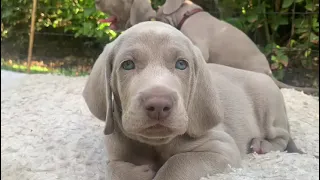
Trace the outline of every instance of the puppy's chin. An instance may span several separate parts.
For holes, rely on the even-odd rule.
[[[180,129],[171,129],[158,124],[157,125],[151,126],[147,128],[145,128],[141,130],[129,133],[128,134],[131,138],[143,143],[154,146],[166,144],[168,143],[176,137],[185,133],[186,130]]]
[[[160,124],[156,124],[147,128],[145,128],[141,130],[136,134],[138,138],[139,141],[146,143],[150,145],[159,145],[168,143],[174,138],[177,136],[177,131],[161,125]]]
[[[137,134],[136,139],[142,143],[148,144],[149,145],[156,146],[160,145],[167,144],[173,139],[177,136],[175,135],[174,135],[167,137],[152,137],[152,138],[139,135],[138,136]]]

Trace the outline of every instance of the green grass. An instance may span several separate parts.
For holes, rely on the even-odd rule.
[[[30,67],[30,74],[53,74],[69,76],[84,76],[90,74],[87,72],[77,72],[75,68],[48,68],[44,66],[40,66],[34,65]],[[6,70],[12,71],[16,72],[27,73],[27,66],[16,62],[11,60],[4,60],[2,57],[1,60],[1,69]]]

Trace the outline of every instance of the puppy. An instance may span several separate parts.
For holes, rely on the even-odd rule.
[[[83,96],[91,112],[98,118],[106,122],[105,131],[105,141],[109,159],[106,178],[114,180],[166,180],[197,180],[206,175],[227,171],[229,164],[233,167],[240,167],[242,156],[249,152],[252,139],[257,139],[258,144],[268,143],[268,148],[265,152],[278,150],[283,152],[291,139],[285,105],[282,94],[269,76],[261,73],[257,73],[215,64],[207,64],[202,55],[201,51],[188,38],[175,28],[167,24],[154,21],[140,23],[128,29],[115,40],[107,45],[95,63],[84,89]]]

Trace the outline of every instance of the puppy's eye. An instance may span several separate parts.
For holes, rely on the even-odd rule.
[[[177,61],[175,65],[175,68],[181,70],[185,70],[188,66],[188,62],[184,60],[181,59]]]
[[[135,65],[133,61],[132,60],[128,60],[123,62],[122,61],[121,67],[125,70],[131,70],[135,69]]]

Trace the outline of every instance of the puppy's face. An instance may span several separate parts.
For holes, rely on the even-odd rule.
[[[123,30],[128,22],[130,14],[130,10],[132,5],[133,0],[95,0],[96,9],[110,15],[108,18],[103,21],[106,22],[110,23],[110,28],[114,30]]]
[[[122,117],[119,123],[120,127],[125,134],[131,138],[151,145],[158,145],[167,143],[177,136],[185,133],[187,129],[188,123],[187,107],[192,86],[192,78],[194,75],[194,56],[191,42],[177,35],[167,33],[163,33],[161,27],[144,29],[140,29],[138,33],[132,33],[130,35],[124,35],[117,45],[117,50],[115,53],[111,78],[111,87],[117,102],[122,110]]]
[[[155,17],[155,13],[156,13],[152,8],[151,3],[147,0],[95,0],[96,8],[101,11],[109,15],[108,19],[102,20],[100,21],[110,23],[110,29],[116,30],[118,31],[125,30],[134,25],[144,21],[148,21]]]

